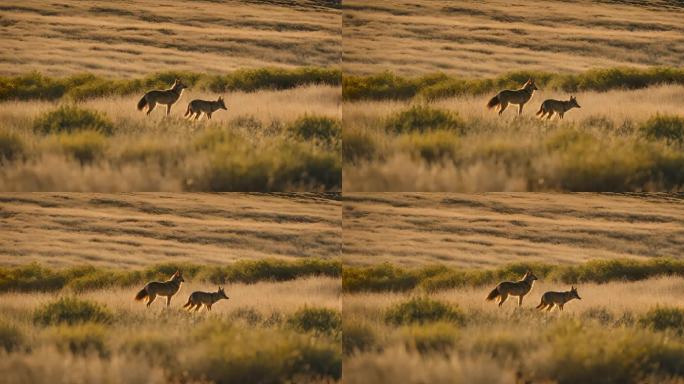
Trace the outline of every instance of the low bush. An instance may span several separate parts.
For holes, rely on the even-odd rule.
[[[423,105],[415,105],[388,117],[385,123],[386,130],[395,133],[425,132],[432,130],[446,130],[464,134],[466,128],[464,122],[459,116],[452,112]]]
[[[377,343],[376,335],[370,325],[357,321],[350,321],[345,319],[343,322],[342,341],[344,353],[348,355],[357,352],[362,352],[369,351],[375,347]]]
[[[455,348],[458,340],[459,332],[457,328],[451,323],[438,322],[432,324],[417,326],[412,326],[407,329],[404,337],[407,350],[414,350],[422,354],[438,353],[449,356]]]
[[[4,350],[6,352],[11,352],[18,351],[23,345],[25,340],[25,336],[21,330],[12,324],[8,323],[4,321],[0,321],[0,350]]]
[[[666,330],[674,332],[680,335],[684,334],[684,309],[673,307],[657,307],[650,310],[640,317],[638,322],[642,326],[657,331],[666,331]]]
[[[97,131],[85,130],[68,134],[61,134],[58,138],[59,144],[66,153],[72,156],[82,164],[89,163],[97,158],[102,156],[107,144],[106,137]]]
[[[385,322],[394,325],[421,324],[441,321],[459,324],[465,323],[465,316],[459,307],[424,297],[415,297],[405,302],[397,304],[389,308],[385,313]]]
[[[43,325],[60,324],[65,323],[70,325],[87,322],[100,323],[110,323],[113,319],[113,314],[104,306],[94,302],[69,297],[65,297],[44,305],[40,307],[34,312],[33,319],[35,323]]]
[[[106,328],[99,324],[87,323],[71,326],[62,325],[55,328],[52,332],[52,343],[62,352],[69,352],[76,355],[86,355],[95,353],[102,357],[108,357],[111,352],[108,347],[106,341]]]
[[[652,140],[664,140],[669,143],[681,145],[684,141],[684,117],[669,115],[656,115],[647,120],[640,126],[640,130],[645,137]]]
[[[73,105],[63,105],[54,110],[44,113],[35,120],[33,126],[34,130],[43,134],[58,133],[70,133],[85,130],[90,130],[99,132],[99,133],[108,135],[113,133],[114,127],[111,121],[102,113]]]
[[[0,164],[2,164],[4,160],[11,161],[16,160],[25,152],[26,146],[20,136],[15,133],[9,131],[4,129],[0,129]]]
[[[379,151],[378,149],[379,145],[374,138],[368,131],[361,129],[349,128],[345,128],[342,133],[342,156],[344,164],[352,163],[356,163],[360,161],[373,159]]]
[[[306,115],[299,118],[289,125],[288,129],[294,136],[303,140],[315,140],[323,143],[329,145],[339,142],[341,135],[340,121],[324,116],[312,116]]]
[[[335,336],[339,336],[341,329],[341,314],[337,311],[327,308],[303,307],[290,316],[287,322],[293,329],[303,332],[313,332]]]

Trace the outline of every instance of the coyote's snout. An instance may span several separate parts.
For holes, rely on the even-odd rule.
[[[485,300],[491,301],[498,297],[500,298],[498,304],[500,308],[505,301],[506,301],[509,295],[519,297],[519,301],[518,306],[522,305],[523,298],[532,288],[534,281],[538,279],[531,271],[527,271],[521,280],[514,282],[507,281],[499,283],[489,294]]]
[[[147,306],[149,307],[156,298],[157,295],[167,297],[167,307],[169,307],[172,296],[176,294],[179,290],[181,285],[184,280],[180,271],[176,271],[169,280],[162,282],[149,282],[143,289],[139,291],[135,297],[135,300],[140,301],[147,297]]]
[[[205,113],[208,119],[211,119],[212,113],[219,109],[227,110],[224,100],[220,95],[216,101],[208,101],[199,99],[193,100],[189,103],[186,111],[184,117],[188,117],[193,118],[193,114],[196,120],[199,119],[201,114]]]
[[[540,310],[546,309],[549,311],[556,305],[562,311],[565,303],[575,298],[581,301],[581,298],[578,294],[577,289],[572,285],[570,291],[560,292],[549,291],[543,294],[540,304],[536,308]]]
[[[217,292],[207,292],[197,291],[192,293],[189,298],[187,302],[183,307],[188,309],[190,311],[194,307],[195,311],[198,311],[202,305],[206,305],[207,310],[211,311],[211,308],[214,303],[222,299],[230,299],[225,293],[224,288],[219,286]]]
[[[148,116],[158,103],[159,104],[166,105],[166,114],[168,117],[172,105],[177,102],[181,95],[183,90],[187,88],[180,80],[176,79],[175,80],[172,87],[166,90],[153,90],[146,93],[140,100],[137,105],[137,109],[142,111],[145,106],[148,108],[146,113]]]
[[[522,112],[524,104],[530,100],[535,90],[538,90],[533,79],[528,79],[528,80],[523,86],[523,87],[517,90],[504,90],[500,92],[490,100],[486,106],[491,109],[499,104],[499,115],[502,114],[509,104],[515,104],[519,106],[519,116]]]
[[[565,113],[569,110],[573,108],[581,108],[574,96],[571,96],[569,100],[565,101],[550,99],[545,100],[541,105],[539,111],[535,114],[541,118],[542,118],[548,113],[547,119],[551,119],[554,113],[557,113],[562,120]]]

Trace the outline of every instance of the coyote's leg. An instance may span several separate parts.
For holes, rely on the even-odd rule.
[[[544,308],[548,305],[542,300],[538,306],[537,305],[536,309],[541,310],[546,309]]]
[[[200,111],[198,111],[195,116],[195,120],[198,120],[200,117],[202,112]]]
[[[564,114],[563,112],[559,112],[559,116],[561,120],[562,118],[563,120]]]
[[[500,108],[498,114],[501,115],[507,107],[508,106],[508,102],[503,102],[503,100],[500,104]]]
[[[213,113],[209,112],[207,113],[206,114],[208,119],[210,120],[212,115],[212,114]]]
[[[547,120],[550,120],[552,117],[554,113],[554,111],[549,111],[549,113],[547,117]]]
[[[198,303],[196,309],[195,307],[195,312],[199,311],[200,307],[201,309],[202,304],[200,303]]]
[[[166,109],[166,116],[169,116],[170,112],[170,111],[172,104],[167,104]]]
[[[156,294],[151,293],[151,294],[148,295],[147,307],[149,307],[151,304],[156,298]]]
[[[167,296],[167,309],[170,305],[170,303],[172,296]]]
[[[549,313],[552,310],[555,304],[554,303],[550,303],[548,307],[546,309]]]
[[[564,304],[560,304],[558,305],[561,312],[562,310],[563,312],[563,308]]]
[[[211,311],[211,304],[206,304],[208,311]]]
[[[524,104],[519,104],[519,108],[518,115],[521,115],[522,113],[523,108]]]
[[[183,308],[186,308],[192,305],[192,300],[189,298],[187,302],[185,302],[187,303],[183,305]]]
[[[155,107],[156,106],[156,102],[149,102],[148,107],[147,113],[145,114],[149,115]]]
[[[504,293],[503,292],[500,296],[500,299],[498,305],[500,308],[507,299],[508,297],[508,294]]]
[[[520,295],[518,301],[519,301],[518,306],[521,307],[524,295]]]

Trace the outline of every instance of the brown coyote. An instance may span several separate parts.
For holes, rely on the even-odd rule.
[[[499,114],[500,116],[509,104],[517,104],[519,108],[518,114],[521,115],[524,104],[530,100],[535,90],[538,90],[533,79],[529,79],[523,86],[523,87],[517,90],[504,90],[500,92],[489,101],[487,105],[490,109],[498,105],[499,105]]]
[[[137,105],[138,110],[142,111],[145,106],[149,107],[146,112],[148,116],[155,107],[157,103],[166,105],[166,115],[169,115],[171,107],[180,97],[183,90],[187,88],[180,80],[176,79],[175,80],[172,87],[166,90],[153,90],[146,93],[140,100]]]
[[[554,113],[557,113],[562,120],[564,116],[564,113],[573,108],[581,108],[574,96],[571,96],[569,100],[565,101],[550,99],[545,100],[541,105],[539,111],[535,114],[541,118],[548,113],[547,119],[551,119]]]
[[[508,281],[499,283],[489,294],[485,300],[491,301],[498,297],[499,297],[499,308],[506,301],[509,295],[520,297],[518,305],[522,305],[523,298],[532,288],[534,282],[537,278],[531,271],[527,271],[521,281],[513,282]]]
[[[187,302],[183,307],[191,311],[195,306],[195,311],[198,311],[201,307],[203,303],[209,311],[211,311],[211,306],[216,302],[222,299],[229,299],[225,293],[224,288],[219,286],[217,292],[207,292],[197,291],[192,293],[189,298]]]
[[[208,119],[211,119],[212,113],[219,109],[227,110],[223,99],[220,95],[216,101],[209,101],[197,99],[190,102],[185,113],[184,117],[190,117],[194,116],[196,120],[200,118],[201,113],[205,113]]]
[[[172,296],[176,294],[179,290],[182,282],[184,281],[180,271],[176,271],[169,280],[162,282],[151,282],[145,285],[145,287],[137,293],[134,300],[139,301],[147,297],[147,306],[149,307],[156,298],[157,295],[167,297],[167,307],[169,307]]]
[[[575,298],[581,300],[581,298],[578,294],[577,289],[573,286],[571,286],[571,291],[559,292],[550,291],[543,294],[540,304],[535,308],[542,310],[546,308],[549,312],[556,304],[562,312],[565,303]]]

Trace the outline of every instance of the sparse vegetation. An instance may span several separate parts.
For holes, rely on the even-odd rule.
[[[446,322],[460,323],[464,322],[465,318],[463,314],[457,307],[424,297],[415,297],[388,309],[385,314],[385,321],[390,324],[399,325],[416,324],[420,324],[443,321]]]
[[[113,315],[106,307],[96,303],[71,297],[64,297],[43,306],[35,311],[33,317],[35,323],[43,325],[49,325],[66,323],[71,325],[75,324],[88,322],[99,323],[110,323],[113,319]]]
[[[46,113],[36,118],[33,125],[35,131],[43,134],[58,133],[71,133],[83,130],[91,130],[106,134],[112,134],[114,129],[110,120],[105,116],[99,112],[78,107],[74,105],[62,105],[56,109]]]

